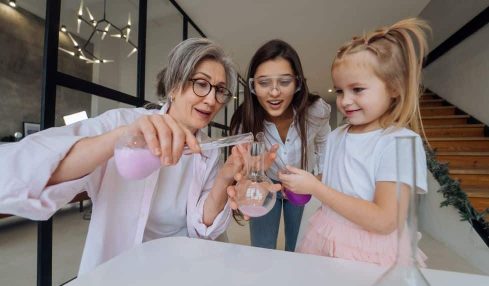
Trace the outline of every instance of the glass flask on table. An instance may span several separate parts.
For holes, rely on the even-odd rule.
[[[397,251],[395,263],[376,281],[374,285],[379,286],[395,285],[402,286],[421,286],[430,285],[420,270],[416,257],[418,250],[418,240],[416,204],[416,137],[412,136],[404,136],[402,137],[396,137],[397,199],[397,208],[398,212],[397,217],[397,242]]]

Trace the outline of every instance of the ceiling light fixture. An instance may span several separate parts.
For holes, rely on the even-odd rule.
[[[9,0],[9,4],[10,6],[15,8],[16,6],[16,1],[14,0]]]
[[[81,47],[72,35],[72,33],[67,30],[65,25],[61,25],[61,31],[67,34],[71,41],[75,50],[76,51],[72,51],[59,47],[60,50],[72,56],[75,56],[88,63],[105,63],[112,62],[115,60],[105,59],[96,56],[86,48],[90,44],[93,37],[96,33],[100,35],[102,41],[111,30],[116,33],[109,36],[119,38],[129,45],[133,47],[131,51],[127,56],[128,58],[137,52],[137,46],[130,40],[131,24],[131,16],[129,12],[127,25],[121,28],[114,24],[106,18],[106,0],[104,2],[103,18],[97,21],[93,16],[88,7],[84,7],[83,0],[81,0],[79,9],[77,15],[77,33],[80,34],[81,24],[85,23],[91,30],[90,36]],[[84,8],[85,8],[88,18],[84,17]]]

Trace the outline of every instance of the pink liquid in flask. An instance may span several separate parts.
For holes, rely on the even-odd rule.
[[[137,180],[142,179],[146,177],[161,167],[160,158],[152,154],[150,150],[146,148],[116,148],[114,154],[116,164],[118,171],[120,175],[127,179],[133,180]]]
[[[245,205],[241,205],[240,207],[239,205],[239,210],[244,214],[250,217],[259,217],[264,215],[269,212],[269,209],[266,208],[262,206]]]

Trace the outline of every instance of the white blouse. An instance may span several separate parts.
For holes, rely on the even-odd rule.
[[[315,174],[322,173],[323,160],[327,137],[331,130],[329,123],[331,108],[323,99],[319,99],[307,109],[306,126],[308,149],[307,147],[308,164],[306,170]],[[278,181],[278,172],[284,168],[284,164],[300,168],[301,166],[301,140],[299,131],[295,124],[295,119],[290,125],[285,142],[283,142],[277,129],[274,123],[264,120],[265,142],[268,149],[274,144],[278,144],[279,148],[277,153],[277,157],[273,164],[267,171],[267,176],[271,179]]]

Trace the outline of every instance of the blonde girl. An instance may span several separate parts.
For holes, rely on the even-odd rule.
[[[418,192],[427,192],[426,160],[421,138],[418,134],[422,129],[419,110],[420,80],[422,61],[427,49],[425,31],[430,28],[425,22],[417,19],[407,19],[359,37],[355,37],[339,49],[332,65],[332,76],[337,95],[337,106],[348,121],[346,125],[338,127],[328,138],[325,155],[322,182],[309,173],[289,166],[290,174],[280,174],[279,178],[284,186],[298,193],[311,194],[321,201],[322,205],[311,218],[303,239],[298,246],[298,252],[337,257],[386,265],[391,264],[395,260],[397,241],[396,167],[395,136],[416,136],[417,188]],[[418,262],[424,266],[425,256],[418,249]]]

